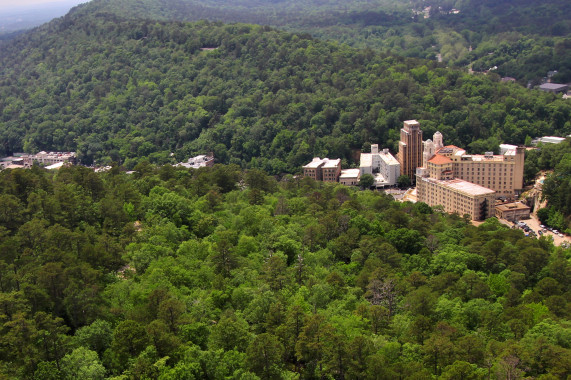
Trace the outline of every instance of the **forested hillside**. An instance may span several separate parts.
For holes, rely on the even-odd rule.
[[[571,103],[553,95],[499,83],[497,76],[477,76],[438,67],[437,63],[378,54],[370,50],[358,50],[337,43],[317,41],[305,35],[293,35],[259,26],[240,24],[162,22],[126,19],[108,12],[87,12],[82,6],[69,15],[16,38],[4,46],[0,61],[0,154],[46,150],[75,150],[84,164],[119,162],[132,169],[143,156],[155,162],[182,160],[192,154],[212,151],[219,162],[262,168],[271,173],[295,172],[313,156],[341,157],[347,167],[353,162],[354,153],[367,143],[376,143],[395,149],[403,119],[417,118],[428,136],[438,130],[444,134],[446,142],[466,147],[477,153],[497,149],[499,142],[522,143],[529,136],[571,133]]]
[[[570,284],[569,250],[553,246],[549,240],[526,238],[520,230],[512,230],[491,219],[476,228],[462,218],[422,204],[397,203],[384,194],[289,177],[279,183],[256,169],[243,173],[234,165],[192,170],[150,166],[147,162],[138,164],[133,175],[126,175],[117,168],[99,174],[80,166],[64,168],[55,174],[39,168],[0,171],[0,377],[26,379],[223,379],[317,379],[462,379],[511,378],[563,379],[571,374]]]
[[[571,12],[571,3],[566,0],[505,0],[493,1],[471,0],[414,0],[345,1],[291,0],[271,1],[249,0],[222,1],[216,0],[142,0],[135,2],[128,0],[104,0],[94,2],[85,8],[90,12],[97,10],[111,11],[127,17],[163,20],[195,21],[204,19],[228,22],[243,22],[274,26],[288,31],[309,33],[316,37],[343,42],[355,47],[373,49],[410,57],[426,58],[436,60],[438,55],[445,64],[464,67],[471,66],[474,70],[483,71],[496,66],[499,75],[515,77],[525,86],[527,79],[536,82],[545,76],[548,70],[558,70],[554,82],[571,82],[571,21],[568,16]],[[451,13],[453,8],[460,13]]]

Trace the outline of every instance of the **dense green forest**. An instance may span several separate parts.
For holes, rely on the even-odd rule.
[[[552,79],[556,82],[571,82],[571,21],[568,16],[571,12],[571,3],[566,0],[543,1],[533,0],[509,0],[493,1],[471,0],[422,0],[410,1],[392,0],[370,1],[326,1],[311,0],[303,1],[291,0],[271,1],[249,0],[226,1],[214,0],[143,0],[136,2],[129,0],[106,0],[95,2],[86,7],[86,11],[102,10],[137,19],[146,18],[161,20],[195,21],[205,19],[213,21],[253,23],[274,26],[288,31],[309,33],[318,38],[339,41],[355,47],[373,49],[410,57],[425,58],[436,60],[438,55],[443,62],[449,65],[471,67],[477,71],[484,71],[497,66],[499,75],[516,77],[524,86],[529,79],[535,84],[551,70],[557,70],[558,74]],[[461,13],[451,14],[452,8],[457,9]]]
[[[84,6],[59,19],[5,43],[0,60],[0,155],[19,151],[74,150],[83,164],[119,162],[132,169],[144,156],[157,163],[180,161],[196,153],[214,152],[218,162],[263,169],[272,174],[293,173],[314,156],[342,157],[345,168],[354,163],[356,153],[366,144],[377,143],[395,150],[403,120],[417,118],[428,137],[438,130],[443,133],[446,142],[467,148],[476,153],[497,149],[499,143],[523,143],[528,136],[570,134],[571,130],[571,103],[551,94],[527,90],[516,85],[499,83],[497,75],[473,75],[440,67],[436,62],[402,58],[349,47],[339,43],[318,41],[306,35],[294,35],[260,26],[241,24],[163,22],[127,19],[108,12],[87,12]],[[201,48],[218,48],[206,52]]]
[[[448,215],[425,204],[397,203],[385,194],[289,177],[280,182],[255,169],[244,172],[232,165],[191,170],[140,162],[131,176],[116,168],[101,174],[80,166],[66,167],[55,173],[38,168],[0,171],[0,298],[1,302],[0,369],[1,378],[39,379],[270,379],[291,378],[314,379],[463,379],[510,378],[564,379],[571,374],[571,327],[569,323],[570,278],[569,251],[555,246],[546,238],[526,238],[520,230],[509,229],[492,218],[476,228],[459,215]]]

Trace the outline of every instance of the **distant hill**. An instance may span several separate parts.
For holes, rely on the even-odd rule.
[[[443,133],[447,142],[468,147],[477,152],[496,149],[499,142],[522,143],[529,136],[571,133],[571,104],[551,94],[532,92],[518,86],[501,84],[498,76],[471,75],[441,67],[435,62],[380,54],[369,49],[359,50],[334,42],[323,42],[306,35],[296,35],[254,25],[203,22],[193,23],[159,21],[118,15],[117,6],[140,7],[142,17],[150,6],[162,7],[162,2],[112,2],[116,6],[108,9],[104,0],[74,8],[69,14],[5,43],[0,58],[0,155],[17,151],[58,150],[76,150],[83,163],[118,161],[131,168],[144,157],[156,162],[170,162],[171,151],[177,160],[199,153],[213,151],[218,161],[262,168],[271,173],[294,172],[314,155],[344,158],[344,165],[351,165],[355,151],[370,143],[395,148],[403,120],[417,118],[428,136],[438,130]]]
[[[53,19],[64,15],[75,5],[86,2],[86,0],[65,0],[55,1],[52,2],[28,5],[2,5],[2,12],[0,12],[0,36],[11,34],[20,31],[38,26]]]
[[[134,2],[127,0],[104,0],[92,5],[127,17],[163,20],[195,21],[205,19],[213,21],[254,23],[273,26],[287,31],[308,33],[315,37],[343,42],[355,47],[375,49],[409,57],[439,59],[448,65],[473,68],[478,71],[485,71],[495,66],[499,75],[515,77],[524,85],[529,80],[539,81],[549,71],[556,70],[559,74],[552,80],[560,82],[571,82],[571,5],[568,0],[501,0],[497,1],[465,0],[458,1],[442,0],[416,0],[412,1],[394,0],[360,1],[279,0],[275,1],[249,0],[141,0]]]

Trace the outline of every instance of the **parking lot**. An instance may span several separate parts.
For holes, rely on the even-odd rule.
[[[566,242],[571,245],[571,239],[569,236],[563,235],[563,237],[561,237],[548,230],[548,231],[544,233],[544,236],[552,236],[554,241],[554,244],[558,246],[562,244],[560,243]],[[539,227],[541,223],[539,221],[535,215],[531,215],[530,219],[521,220],[524,222],[533,230],[537,233],[541,228]]]

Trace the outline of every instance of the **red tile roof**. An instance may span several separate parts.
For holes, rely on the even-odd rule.
[[[435,155],[427,162],[432,163],[438,165],[449,164],[447,163],[452,163],[452,160],[449,158],[445,156],[438,154]]]

